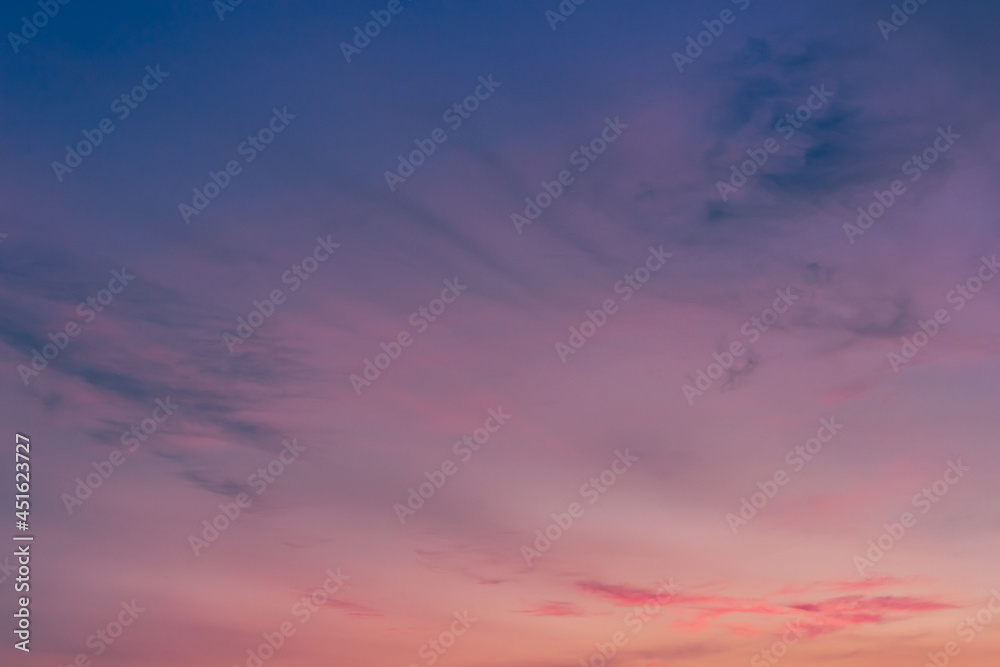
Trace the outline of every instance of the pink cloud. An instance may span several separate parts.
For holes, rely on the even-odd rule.
[[[547,601],[536,607],[529,609],[517,611],[516,613],[534,616],[565,617],[572,616],[586,616],[587,614],[575,604],[567,602]]]
[[[787,586],[776,591],[774,595],[787,595],[823,591],[854,591],[908,585],[919,583],[925,578],[917,577],[872,576],[861,580],[845,580],[814,582],[805,585]]]
[[[827,590],[867,590],[912,582],[911,578],[881,577],[857,582],[846,581],[820,582],[795,589],[785,588],[765,598],[746,598],[716,595],[686,595],[660,596],[659,604],[695,610],[695,618],[678,622],[681,627],[694,631],[701,630],[713,620],[729,614],[748,614],[764,616],[807,614],[809,619],[804,624],[811,637],[850,626],[879,623],[896,617],[956,608],[954,605],[925,597],[884,595],[872,597],[859,594],[828,598],[815,602],[785,603],[769,599],[791,593],[797,594]],[[604,584],[599,582],[577,582],[576,587],[583,592],[606,600],[618,606],[641,604],[657,599],[655,590],[648,590],[625,585]],[[753,632],[749,626],[741,625],[737,628],[744,634]]]
[[[853,595],[833,598],[816,603],[803,603],[790,605],[790,609],[797,609],[813,615],[814,619],[805,625],[810,636],[815,636],[853,625],[862,625],[882,622],[892,615],[922,613],[957,608],[953,605],[924,598],[895,596],[866,597],[861,595]]]
[[[591,593],[609,600],[619,605],[643,604],[658,595],[655,589],[648,590],[629,586],[605,584],[589,581],[576,583],[577,588],[587,593]]]
[[[385,618],[385,613],[375,609],[357,603],[335,600],[328,600],[324,606],[331,607],[345,611],[351,616],[363,618]]]

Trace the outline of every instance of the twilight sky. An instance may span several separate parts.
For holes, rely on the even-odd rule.
[[[0,415],[12,459],[15,432],[31,437],[31,653],[14,649],[14,547],[0,551],[5,666],[573,667],[762,666],[996,667],[1000,653],[998,446],[1000,160],[998,6],[981,1],[739,0],[536,2],[229,0],[154,3],[14,0],[0,9],[3,128],[0,140]]]

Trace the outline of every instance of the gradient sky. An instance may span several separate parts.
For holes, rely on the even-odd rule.
[[[101,666],[238,666],[286,621],[295,629],[266,666],[576,667],[622,632],[612,664],[622,667],[776,665],[762,656],[794,623],[802,631],[780,664],[920,667],[952,641],[961,649],[951,665],[997,666],[1000,614],[972,634],[963,620],[1000,599],[997,412],[1000,280],[967,299],[954,293],[1000,252],[997,5],[979,0],[929,0],[886,40],[877,22],[891,20],[892,2],[759,0],[585,2],[553,30],[546,16],[559,2],[400,2],[401,11],[348,63],[340,47],[387,2],[244,1],[221,18],[211,1],[158,3],[72,0],[15,51],[6,37],[0,62],[3,126],[0,156],[0,412],[11,451],[15,431],[32,437],[32,651],[16,652],[8,629],[0,650],[5,665],[70,665],[79,654]],[[384,175],[438,127],[448,137],[405,182],[390,190]],[[106,117],[116,126],[78,167],[58,178],[52,165]],[[233,159],[240,171],[188,225],[179,208]],[[717,186],[771,138],[778,151],[725,202]],[[680,73],[673,55],[728,8],[734,20]],[[247,340],[227,346],[223,337],[277,289],[285,299]],[[351,379],[404,331],[411,342],[371,384],[356,392]],[[190,539],[239,496],[250,506],[197,555]],[[395,506],[451,461],[453,475],[402,524]],[[573,180],[530,226],[511,222],[564,169]],[[822,86],[833,95],[787,140],[774,126]],[[454,130],[441,115],[489,77],[500,85]],[[70,322],[81,330],[36,376],[18,370]],[[860,236],[844,232],[897,179],[907,190]],[[145,611],[99,656],[91,639],[133,601]],[[123,120],[110,106],[158,66],[166,76]],[[273,120],[275,110],[295,116],[251,162],[239,145]],[[951,128],[953,144],[913,182],[903,166]],[[890,358],[940,310],[948,320],[906,364]],[[858,560],[907,511],[914,520],[883,556],[859,571]],[[572,331],[611,298],[616,308],[580,349],[566,355]],[[79,483],[114,455],[121,463],[82,504],[66,505]],[[525,549],[575,502],[573,524],[528,563]],[[313,254],[318,238],[340,246],[293,291],[290,271]],[[670,256],[627,301],[621,280],[645,265],[651,248]],[[618,118],[620,135],[580,173],[578,151]],[[123,269],[136,277],[90,322],[86,306]],[[306,618],[294,606],[324,584],[330,570],[348,579]],[[16,0],[0,9],[2,32],[19,31],[38,3]],[[685,391],[737,342],[741,353],[700,395]],[[465,612],[477,620],[441,655],[427,648]],[[426,326],[419,315],[455,280],[467,288]],[[303,449],[270,483],[253,476],[294,442]],[[808,462],[796,453],[830,419],[842,426]],[[752,324],[788,289],[797,299],[763,332]],[[734,531],[734,518],[762,487],[774,496]],[[145,421],[157,430],[129,452],[122,435]],[[486,425],[496,430],[477,452],[457,443]],[[0,571],[8,627],[15,604],[10,575]],[[179,407],[161,423],[148,421],[167,398]],[[489,411],[511,415],[498,429]]]

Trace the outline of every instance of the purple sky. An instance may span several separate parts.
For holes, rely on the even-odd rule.
[[[892,31],[893,3],[815,1],[396,3],[245,2],[223,13],[207,0],[194,3],[68,3],[0,60],[5,126],[0,162],[0,357],[3,424],[32,438],[32,652],[0,647],[6,665],[70,665],[80,654],[97,666],[252,665],[266,634],[283,638],[264,665],[599,666],[602,646],[621,667],[681,665],[923,665],[953,641],[962,665],[994,665],[1000,644],[997,493],[998,245],[997,8],[982,2],[929,0]],[[19,0],[0,11],[0,25],[17,34],[40,6]],[[142,610],[113,643],[93,638],[115,624],[132,601]],[[345,57],[357,26],[382,18],[377,35]],[[0,569],[3,612],[16,610],[11,575]]]

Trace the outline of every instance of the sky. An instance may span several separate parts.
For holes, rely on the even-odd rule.
[[[0,142],[0,414],[14,483],[17,433],[30,442],[30,510],[0,553],[3,664],[61,666],[656,667],[716,666],[997,667],[1000,636],[998,444],[1000,161],[998,7],[981,1],[729,0],[534,2],[231,0],[149,3],[14,0],[0,8]],[[16,550],[30,544],[30,572],[19,585]],[[19,609],[30,609],[30,633],[17,636]],[[5,481],[2,503],[14,507],[18,487]]]

